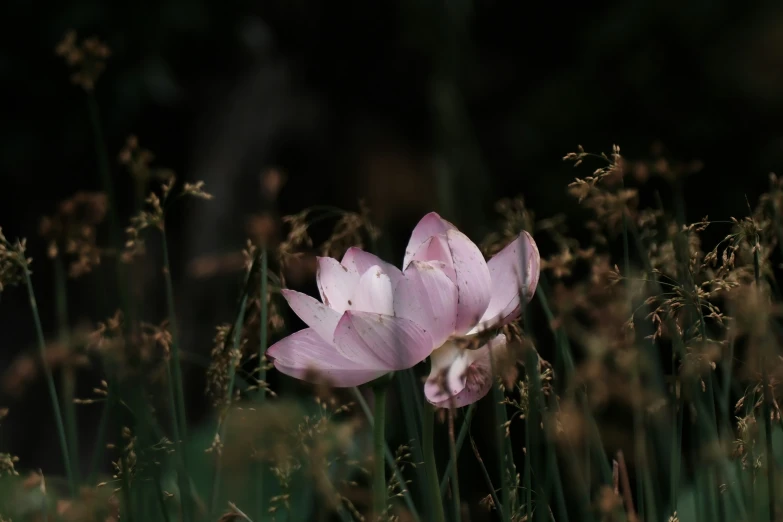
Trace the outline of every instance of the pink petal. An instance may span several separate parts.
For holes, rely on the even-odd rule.
[[[395,290],[394,297],[394,307],[395,315],[409,319],[415,322],[431,335],[434,347],[439,347],[453,334],[456,322],[457,306],[457,286],[433,263],[413,260],[409,265]]]
[[[342,356],[332,344],[325,342],[313,329],[309,328],[295,333],[279,341],[268,349],[267,354],[273,361],[277,369],[282,373],[298,379],[318,382],[320,377],[324,378],[336,387],[344,387],[357,386],[373,380],[383,375],[386,371],[368,370],[363,368],[353,361]]]
[[[317,284],[323,303],[340,313],[344,312],[348,307],[348,301],[352,295],[360,277],[357,272],[343,265],[335,259],[326,257],[318,257]]]
[[[346,252],[341,262],[345,266],[356,271],[359,275],[363,275],[367,270],[373,266],[380,266],[384,273],[388,275],[391,280],[393,285],[402,277],[402,273],[400,269],[390,263],[385,262],[375,255],[355,247],[350,247]]]
[[[361,277],[353,295],[348,302],[349,310],[389,315],[394,315],[394,304],[392,288],[392,283],[388,275],[384,273],[381,267],[376,265],[368,269]]]
[[[403,370],[412,367],[426,358],[432,352],[432,337],[412,321],[404,318],[363,312],[346,311],[335,329],[334,344],[344,357],[352,360],[366,368],[389,371]]]
[[[315,299],[305,294],[284,288],[281,292],[294,312],[304,322],[326,342],[331,343],[334,336],[334,332],[341,317],[341,314],[335,310],[326,306]]]
[[[492,281],[487,264],[478,248],[469,238],[455,228],[447,232],[448,245],[453,259],[458,293],[457,319],[455,329],[457,334],[464,334],[473,328],[479,321],[486,310],[491,298],[491,290]]]
[[[431,237],[424,241],[413,256],[410,262],[415,261],[431,262],[433,261],[441,263],[443,270],[449,278],[456,282],[456,274],[454,268],[454,263],[451,251],[449,247],[447,238],[445,234],[441,234]],[[409,262],[407,266],[411,266]]]
[[[492,297],[489,305],[481,320],[480,325],[473,331],[479,331],[488,327],[502,326],[517,318],[521,311],[520,294],[524,295],[526,304],[532,299],[537,286],[540,270],[540,256],[536,243],[528,232],[524,232],[491,259],[488,263],[492,281]],[[527,263],[521,263],[524,256]]]
[[[487,344],[476,350],[466,350],[449,343],[442,348],[433,352],[431,372],[425,385],[425,395],[430,403],[438,407],[462,407],[478,401],[486,395],[491,388],[493,383],[491,357],[499,350],[505,349],[507,339],[502,334],[497,336]],[[445,349],[449,349],[436,357],[435,353]]]
[[[403,270],[406,268],[422,244],[431,237],[436,235],[445,234],[448,230],[457,228],[453,224],[443,219],[436,212],[431,212],[423,217],[416,226],[413,231],[410,239],[406,248],[403,264]],[[430,260],[428,259],[419,259],[422,260]]]

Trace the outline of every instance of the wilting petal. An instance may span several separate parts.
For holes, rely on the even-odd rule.
[[[441,235],[445,234],[448,230],[457,228],[453,224],[443,219],[436,212],[431,212],[423,217],[416,226],[413,231],[410,239],[406,248],[403,264],[403,270],[405,270],[422,244],[432,236]],[[421,260],[431,260],[429,259],[418,259]]]
[[[282,373],[303,380],[317,381],[319,376],[325,377],[334,385],[340,387],[357,386],[373,380],[383,375],[386,371],[369,370],[346,358],[337,351],[334,346],[324,340],[313,329],[309,328],[295,333],[279,341],[268,349],[267,354],[273,361],[277,369]]]
[[[506,348],[506,338],[502,334],[497,336],[487,344],[476,350],[467,350],[459,347],[452,343],[448,343],[434,352],[431,357],[432,365],[430,375],[425,384],[425,395],[430,403],[439,407],[460,407],[468,405],[483,398],[492,387],[492,364],[490,357],[498,351]]]
[[[378,314],[394,315],[392,283],[388,275],[384,273],[381,267],[376,265],[369,268],[361,277],[354,293],[348,303],[350,310],[365,312],[370,312]]]
[[[528,303],[533,296],[538,283],[540,270],[540,256],[536,243],[527,231],[523,233],[488,261],[488,265],[492,280],[491,301],[479,324],[471,333],[476,332],[488,327],[502,326],[517,318],[521,311],[520,294],[524,295]],[[523,257],[527,262],[522,263]]]
[[[281,292],[291,308],[301,320],[316,332],[325,342],[330,343],[334,336],[335,329],[340,319],[341,314],[333,309],[326,306],[315,299],[303,293],[286,289],[281,290]]]
[[[401,370],[409,368],[424,360],[432,351],[432,337],[415,323],[406,318],[362,312],[347,311],[340,320],[335,331],[334,344],[343,356],[354,361],[363,367],[388,371]]]
[[[362,275],[373,266],[380,266],[383,272],[391,279],[393,287],[402,276],[401,270],[392,264],[384,261],[375,255],[355,247],[350,247],[346,252],[342,259],[341,264],[356,271],[360,275]]]
[[[479,321],[486,310],[491,298],[490,290],[492,282],[487,264],[477,246],[466,236],[455,228],[447,232],[448,245],[453,259],[458,293],[457,319],[455,328],[456,334],[464,334],[473,328]]]
[[[436,264],[413,260],[404,273],[404,278],[400,280],[395,290],[394,297],[394,307],[395,315],[409,319],[415,322],[431,335],[434,347],[438,347],[442,344],[453,334],[456,322],[457,306],[457,287],[447,275]]]
[[[349,307],[348,302],[354,292],[355,288],[358,283],[360,275],[354,270],[343,265],[335,259],[326,257],[318,257],[317,284],[323,303],[333,309],[340,313],[344,312]]]
[[[464,383],[458,375],[467,368],[467,360],[464,356],[465,349],[460,348],[455,342],[448,342],[434,351],[430,357],[430,374],[424,386],[425,395],[430,403],[437,404],[446,400],[452,395],[458,394],[464,387]]]

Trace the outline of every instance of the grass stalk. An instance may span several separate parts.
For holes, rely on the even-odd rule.
[[[374,431],[374,416],[369,406],[358,388],[355,387],[351,389],[370,426]],[[386,463],[390,468],[399,484],[405,484],[405,480],[401,472],[396,464],[394,456],[386,444],[384,451]],[[403,498],[414,522],[421,522],[421,519],[416,508],[408,488],[403,488]]]
[[[525,459],[524,482],[523,483],[525,494],[525,511],[526,515],[525,520],[533,520],[533,499],[532,492],[533,492],[531,452],[530,450],[531,444],[531,440],[529,424],[528,420],[526,418],[525,425],[525,448],[526,452]],[[505,520],[510,520],[510,518],[506,518]]]
[[[495,488],[474,440],[472,435],[468,434],[473,452],[482,471],[483,476],[490,492],[495,509],[498,511],[500,518],[504,520],[506,517],[503,511],[503,507],[500,502],[497,496],[497,492]]]
[[[767,364],[767,356],[763,347],[760,354],[760,365],[762,373],[763,398],[762,407],[762,413],[764,417],[765,450],[766,456],[767,484],[767,494],[769,517],[771,522],[775,519],[775,498],[776,494],[775,483],[775,474],[774,457],[772,439],[772,419],[771,406],[773,399],[770,386],[770,381]],[[760,247],[757,235],[754,251],[754,272],[756,292],[761,292],[760,279],[761,279],[760,256],[759,251]]]
[[[513,510],[511,500],[511,488],[507,471],[509,463],[506,461],[512,457],[506,446],[510,443],[505,436],[505,428],[507,420],[507,415],[504,402],[504,394],[500,387],[499,383],[493,382],[492,395],[495,416],[494,423],[494,427],[497,455],[501,484],[501,501],[504,509],[503,512],[506,517],[510,517]],[[491,375],[496,376],[494,357],[490,357],[491,369]],[[511,518],[506,518],[503,522],[509,522]],[[513,466],[513,459],[511,463]]]
[[[78,491],[78,487],[75,476],[68,446],[66,432],[58,394],[51,369],[46,354],[46,344],[36,299],[32,282],[31,273],[25,261],[21,260],[30,306],[33,316],[35,329],[41,362],[45,377],[50,398],[54,412],[57,433],[71,495],[75,497]]]
[[[63,397],[64,420],[65,422],[70,459],[73,465],[74,478],[77,484],[80,482],[79,463],[79,449],[77,420],[74,400],[75,396],[76,381],[75,370],[70,364],[66,363],[62,370],[61,377],[61,386]],[[70,330],[68,316],[66,276],[65,269],[61,257],[57,256],[54,261],[55,275],[55,290],[56,310],[59,333],[59,342],[67,350],[71,350]]]
[[[101,184],[109,202],[108,209],[108,215],[110,239],[111,247],[118,248],[122,245],[121,228],[116,206],[116,195],[109,162],[108,155],[100,119],[99,107],[94,96],[90,95],[87,98],[88,110],[93,131],[95,152],[98,160],[98,168],[101,180]]]
[[[111,409],[112,402],[114,398],[110,391],[107,396],[102,405],[101,417],[99,421],[97,434],[94,445],[87,476],[87,483],[93,483],[99,467],[101,459],[104,453],[106,445],[106,437]]]
[[[262,246],[260,258],[259,291],[260,323],[258,363],[258,377],[259,383],[263,385],[266,380],[266,371],[265,356],[268,345],[268,308],[267,304],[268,268],[268,254],[265,246]],[[264,516],[266,507],[265,490],[265,475],[262,463],[260,461],[256,466],[256,519],[261,521]],[[258,396],[258,401],[262,403],[266,401],[266,389],[260,388]]]
[[[423,415],[421,406],[424,401],[420,383],[417,381],[413,368],[396,373],[395,381],[397,382],[398,390],[402,407],[403,422],[407,440],[412,442],[411,452],[416,462],[423,463],[424,459],[420,434]],[[416,466],[414,471],[416,483],[426,485],[427,481],[426,470],[423,466]],[[426,488],[417,488],[417,500],[422,503],[426,500]],[[413,495],[405,487],[405,497],[406,503],[413,503]],[[441,492],[445,492],[445,483],[441,483]],[[444,482],[448,481],[445,476]],[[391,465],[391,461],[386,463]]]
[[[458,474],[457,457],[457,452],[454,428],[454,408],[449,408],[448,412],[449,434],[449,441],[450,459],[454,464],[451,469],[452,497],[453,502],[454,518],[455,522],[461,522],[461,501]]]
[[[186,443],[187,435],[187,420],[184,399],[183,377],[181,372],[180,359],[179,337],[178,333],[174,300],[174,292],[170,260],[167,237],[164,229],[162,236],[163,268],[165,283],[166,302],[169,316],[169,327],[172,335],[171,354],[174,363],[172,367],[172,373],[175,398],[175,406],[177,414],[177,421],[179,426],[180,434],[183,443]]]
[[[375,517],[380,518],[385,514],[387,501],[387,487],[385,475],[385,464],[384,451],[386,448],[385,435],[386,401],[387,388],[385,383],[375,385],[373,389],[375,401],[375,410],[373,432],[374,462],[373,483],[373,509]]]
[[[227,408],[229,408],[233,399],[236,379],[236,369],[239,363],[240,353],[240,345],[242,328],[249,294],[245,293],[242,298],[239,310],[233,326],[231,338],[232,345],[231,352],[237,358],[232,360],[229,367],[227,392],[226,394]],[[218,501],[221,485],[222,463],[222,459],[220,454],[218,454],[216,468],[213,483],[211,508],[213,515],[218,507]],[[225,439],[225,426],[222,421],[218,427],[218,433],[222,443]],[[252,270],[247,273],[249,279]]]
[[[174,300],[174,291],[167,237],[164,224],[161,230],[162,234],[163,269],[165,284],[165,290],[169,321],[169,326],[172,338],[170,356],[166,363],[169,381],[170,397],[172,401],[174,433],[182,469],[178,473],[179,479],[183,521],[187,522],[193,519],[188,484],[188,461],[185,448],[187,447],[187,422],[183,384],[180,362],[179,341]]]
[[[432,520],[435,522],[445,522],[445,517],[442,500],[439,487],[438,478],[437,466],[434,453],[434,421],[436,411],[431,407],[427,407],[423,420],[422,437],[422,443],[430,495],[429,501],[432,508]]]
[[[456,440],[456,453],[459,454],[466,438],[469,434],[470,424],[476,409],[476,403],[473,403],[467,408],[462,426]],[[455,461],[450,457],[449,461],[443,474],[440,485],[441,496],[445,495],[448,484],[449,478],[451,475],[453,466],[455,465]]]

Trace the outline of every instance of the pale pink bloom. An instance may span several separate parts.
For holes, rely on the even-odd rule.
[[[350,248],[341,261],[326,257],[318,257],[317,284],[321,298],[321,302],[305,294],[290,290],[282,290],[283,295],[293,310],[309,327],[283,339],[269,348],[267,353],[279,371],[296,378],[305,379],[322,375],[337,387],[355,386],[369,382],[387,373],[412,367],[425,359],[433,350],[432,336],[419,324],[395,312],[395,296],[393,289],[405,278],[399,269],[358,248]]]
[[[483,397],[491,387],[490,352],[505,348],[505,336],[499,335],[477,350],[462,350],[450,339],[455,336],[469,335],[506,324],[517,317],[521,311],[520,292],[529,300],[535,290],[539,272],[539,256],[535,243],[527,233],[522,234],[487,263],[476,245],[450,223],[433,212],[424,217],[414,230],[406,250],[403,271],[358,248],[350,248],[341,261],[330,258],[318,258],[317,280],[322,302],[295,291],[283,290],[283,294],[294,311],[309,327],[282,340],[271,347],[268,352],[278,370],[293,377],[305,379],[314,371],[324,375],[336,386],[354,386],[368,382],[386,373],[410,368],[432,354],[432,370],[424,391],[428,400],[437,406],[466,405]],[[437,384],[439,374],[445,374],[446,389]],[[523,268],[521,260],[524,251],[527,261]]]
[[[445,327],[435,339],[436,348],[431,355],[431,373],[425,385],[425,394],[429,402],[439,407],[459,407],[475,402],[484,396],[492,386],[491,357],[506,346],[506,337],[500,333],[479,349],[471,350],[463,348],[451,338],[455,336],[471,335],[507,324],[519,317],[522,309],[521,294],[527,303],[534,294],[539,278],[540,256],[535,242],[528,233],[524,232],[502,250],[486,262],[475,244],[450,223],[434,213],[430,213],[421,220],[414,230],[406,250],[403,266],[405,279],[416,276],[426,266],[434,268],[446,276],[447,282],[436,288],[430,281],[421,283],[419,293],[425,289],[428,295],[449,295],[450,299],[437,299],[443,304],[435,310],[435,323]]]

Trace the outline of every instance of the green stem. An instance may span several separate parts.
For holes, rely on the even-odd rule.
[[[61,376],[61,385],[63,392],[63,404],[70,456],[71,461],[74,465],[74,474],[76,482],[80,482],[78,463],[78,435],[75,406],[74,402],[76,385],[74,368],[70,364],[66,364],[63,368]],[[59,339],[62,346],[70,351],[71,346],[68,319],[66,276],[62,260],[59,256],[54,259],[57,315],[59,327]]]
[[[763,403],[762,412],[764,416],[764,423],[766,454],[767,473],[768,501],[769,517],[772,522],[775,518],[775,498],[776,494],[775,485],[775,472],[772,439],[771,405],[773,400],[770,388],[770,382],[767,365],[767,356],[762,349],[760,363],[762,372],[763,398]],[[757,236],[754,251],[754,271],[756,291],[761,293],[760,280],[760,263],[758,237]]]
[[[268,260],[266,247],[262,246],[260,261],[261,262],[260,271],[259,305],[260,309],[260,322],[258,368],[258,379],[260,384],[263,385],[266,379],[266,372],[265,355],[267,348],[268,326],[267,285]],[[265,476],[263,466],[260,461],[256,467],[256,519],[260,521],[264,518],[265,510],[265,497],[264,484]],[[258,396],[258,400],[263,403],[266,398],[266,390],[262,388]]]
[[[414,522],[421,522],[421,520],[410,493],[409,488],[402,486],[406,483],[404,477],[396,464],[395,459],[386,444],[384,450],[386,462],[393,472],[398,483],[401,485],[403,497],[407,507]],[[374,429],[374,416],[366,401],[357,387],[353,387],[351,390],[362,410],[371,428]]]
[[[259,381],[265,381],[266,377],[266,367],[264,361],[265,354],[267,349],[268,326],[267,287],[267,281],[268,261],[266,248],[263,246],[260,258],[260,287],[259,291],[260,321],[260,329],[259,360],[258,365]],[[266,398],[263,391],[258,398],[262,401]]]
[[[108,211],[108,218],[110,229],[110,240],[112,248],[118,248],[122,245],[121,236],[121,229],[116,208],[116,197],[104,138],[100,121],[99,108],[94,96],[90,95],[87,99],[91,123],[93,129],[95,150],[98,158],[98,166],[101,179],[101,184],[109,202]]]
[[[91,458],[90,465],[87,477],[87,483],[92,484],[98,471],[98,468],[106,447],[106,436],[113,397],[110,391],[102,406],[102,411],[97,433]]]
[[[503,510],[503,508],[497,496],[496,490],[491,480],[491,478],[481,457],[472,435],[469,434],[471,446],[480,468],[481,468],[483,475],[493,501],[496,510],[499,514],[502,521],[506,519]]]
[[[445,522],[445,516],[438,481],[438,475],[433,446],[434,438],[434,424],[435,410],[428,406],[423,419],[422,443],[430,492],[430,502],[432,506],[434,522]]]
[[[672,391],[671,432],[671,440],[670,483],[670,492],[672,508],[672,512],[677,512],[680,474],[680,464],[679,459],[681,451],[681,434],[680,429],[681,423],[680,418],[682,415],[682,406],[678,398],[678,374],[676,359],[676,352],[672,349],[672,372],[673,376]]]
[[[424,401],[420,381],[416,379],[413,368],[401,372],[397,372],[395,376],[398,386],[402,408],[404,426],[405,440],[416,442],[411,445],[412,458],[418,463],[424,463],[424,458],[421,443],[421,424],[423,417],[423,413],[419,412]],[[415,495],[419,502],[424,503],[426,499],[426,487],[420,487],[411,492],[407,491],[411,488],[404,488],[406,503],[413,501]],[[414,477],[412,479],[416,484],[427,485],[426,470],[424,466],[416,466],[413,470]],[[441,483],[441,495],[445,490],[447,477]]]
[[[246,293],[242,298],[239,311],[234,324],[232,332],[232,344],[231,353],[235,354],[235,358],[231,360],[229,368],[228,379],[228,384],[226,398],[226,414],[227,414],[232,402],[234,394],[236,378],[236,369],[239,364],[241,356],[240,347],[242,327],[244,320],[248,297]],[[222,457],[218,454],[215,474],[214,477],[211,508],[214,513],[217,508],[217,503],[221,485]],[[218,434],[222,443],[225,439],[225,423],[221,422],[218,428]]]
[[[373,487],[373,505],[374,515],[380,520],[386,511],[387,497],[387,486],[385,476],[385,466],[384,451],[386,447],[385,436],[386,394],[386,384],[378,384],[373,389],[375,400],[375,405],[374,426],[373,430],[374,436],[374,460]]]
[[[183,518],[186,522],[192,519],[192,512],[187,485],[188,465],[186,454],[187,436],[187,421],[184,400],[183,382],[180,364],[179,342],[174,301],[174,292],[167,238],[164,225],[162,229],[163,270],[165,283],[165,289],[169,320],[169,326],[172,338],[170,359],[166,362],[170,386],[170,396],[174,410],[173,419],[174,434],[181,461],[182,468],[178,473],[179,479]]]
[[[449,408],[449,439],[450,459],[454,464],[452,467],[452,495],[454,514],[454,520],[457,522],[461,522],[461,499],[460,495],[458,474],[457,467],[457,455],[456,442],[454,434],[454,408]]]
[[[26,264],[23,260],[22,265],[25,278],[30,306],[33,316],[41,361],[45,376],[48,390],[54,411],[57,431],[60,447],[63,458],[66,474],[68,478],[71,495],[76,496],[78,489],[77,484],[73,470],[67,442],[66,433],[58,395],[51,369],[46,356],[46,345],[41,322],[34,292],[30,271]]]
[[[530,431],[530,422],[526,418],[525,425],[525,465],[524,480],[523,484],[525,492],[525,504],[526,520],[533,521],[532,488],[532,465],[531,461],[532,457]],[[505,518],[503,520],[511,520]]]
[[[472,403],[468,408],[465,414],[465,418],[462,425],[456,440],[456,452],[459,453],[463,445],[465,440],[469,434],[470,424],[476,408],[476,403]],[[449,477],[455,464],[455,460],[450,458],[440,483],[440,490],[441,496],[445,495],[448,484]]]
[[[114,421],[114,433],[116,448],[120,453],[119,460],[121,464],[122,470],[120,474],[120,489],[122,497],[122,501],[120,515],[123,520],[133,521],[135,511],[131,492],[129,474],[130,467],[128,461],[126,449],[126,443],[122,435],[123,417],[121,408],[115,407],[109,409]],[[121,397],[124,395],[116,388],[119,386],[114,379],[108,381],[108,393],[114,397]],[[119,405],[119,400],[114,404]]]
[[[505,517],[504,522],[509,522],[512,513],[514,509],[511,502],[511,487],[509,483],[508,470],[508,466],[513,464],[513,455],[507,448],[509,441],[505,436],[505,425],[507,421],[507,416],[504,401],[504,394],[497,382],[494,382],[492,390],[495,413],[494,429],[501,486],[501,500],[503,508],[503,513]],[[497,375],[495,368],[495,362],[494,357],[490,357],[491,375]]]

